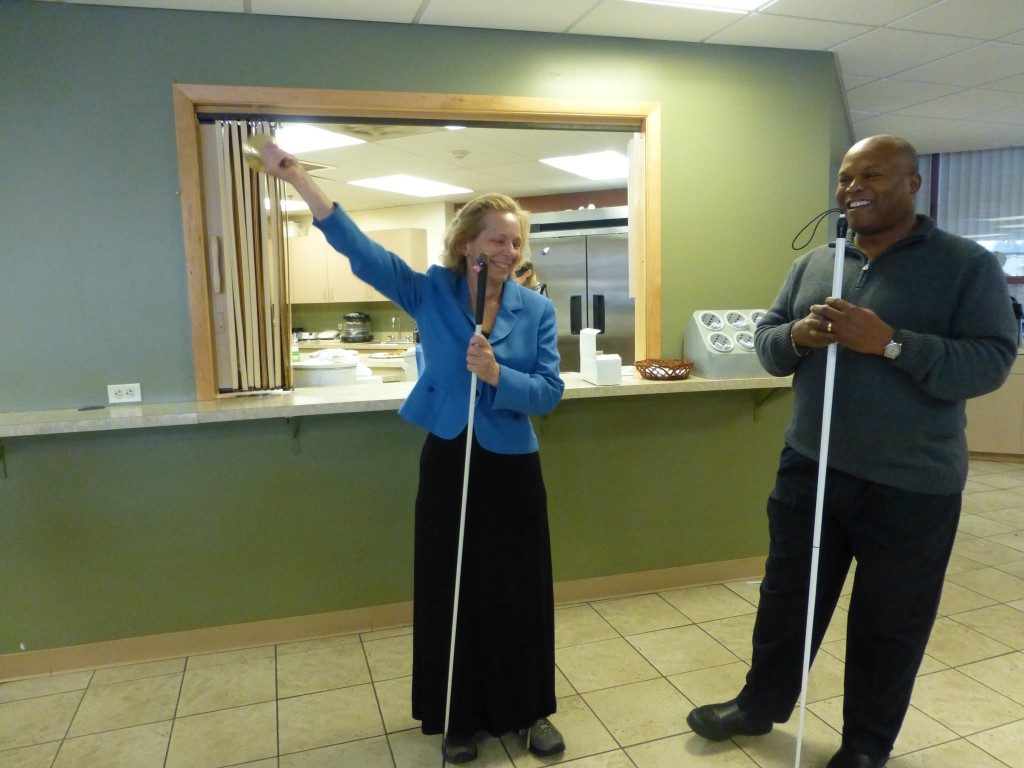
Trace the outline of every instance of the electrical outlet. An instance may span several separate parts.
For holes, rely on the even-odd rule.
[[[130,383],[126,384],[120,384],[108,385],[108,403],[113,404],[130,403],[142,401],[141,388],[141,384],[137,383]]]

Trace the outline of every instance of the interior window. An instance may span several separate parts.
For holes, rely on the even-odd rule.
[[[647,150],[639,178],[634,230],[643,250],[637,257],[641,272],[637,277],[636,325],[638,350],[660,350],[660,307],[648,297],[660,295],[660,180],[657,163],[660,140],[660,109],[656,103],[588,103],[543,99],[330,91],[175,85],[174,94],[193,335],[197,399],[214,399],[217,395],[214,336],[217,323],[211,308],[209,263],[205,244],[209,235],[202,203],[203,163],[199,137],[199,123],[220,116],[279,119],[300,116],[364,125],[406,125],[432,131],[448,125],[485,126],[495,130],[532,128],[635,132],[643,136]]]

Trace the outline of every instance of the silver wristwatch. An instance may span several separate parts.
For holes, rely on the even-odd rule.
[[[893,360],[900,356],[902,349],[902,334],[898,331],[894,331],[893,338],[883,347],[883,355],[886,359]]]

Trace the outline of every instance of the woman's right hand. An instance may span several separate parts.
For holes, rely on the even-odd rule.
[[[308,205],[314,217],[320,222],[334,211],[334,203],[307,173],[298,160],[271,141],[266,141],[260,151],[260,156],[267,174],[291,184],[296,191]]]
[[[301,165],[294,156],[286,152],[273,142],[268,140],[259,150],[264,169],[267,174],[294,184],[294,177],[296,172],[301,172]]]

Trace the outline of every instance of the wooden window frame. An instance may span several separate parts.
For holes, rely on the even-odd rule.
[[[632,130],[644,135],[645,163],[643,178],[644,209],[643,233],[645,246],[639,260],[636,300],[636,357],[660,357],[661,336],[661,109],[657,102],[587,101],[530,97],[521,97],[187,84],[173,84],[173,96],[192,337],[196,398],[199,402],[218,398],[211,311],[199,137],[199,117],[216,113],[243,119],[247,116],[290,115],[335,117],[347,119],[384,119],[489,123],[551,127],[575,125]]]

